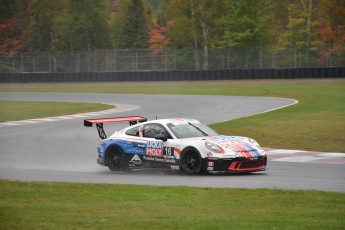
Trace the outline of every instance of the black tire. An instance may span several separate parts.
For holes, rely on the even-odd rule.
[[[188,174],[197,174],[202,173],[202,168],[203,162],[201,157],[199,153],[196,149],[189,149],[185,151],[184,151],[181,157],[180,162],[180,167],[182,170],[183,171]]]
[[[112,171],[116,171],[127,170],[128,168],[128,156],[124,153],[120,147],[116,146],[112,146],[107,150],[106,157],[106,161],[108,168]]]

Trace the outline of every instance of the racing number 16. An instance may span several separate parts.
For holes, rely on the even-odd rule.
[[[174,151],[173,147],[164,147],[163,150],[163,155],[169,156],[173,156],[174,155]]]

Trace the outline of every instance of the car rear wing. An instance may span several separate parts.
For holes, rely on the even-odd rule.
[[[148,119],[140,116],[130,116],[128,117],[122,117],[108,118],[90,119],[84,120],[84,126],[87,127],[92,127],[95,123],[99,136],[102,140],[107,138],[107,136],[105,132],[103,127],[103,123],[123,122],[129,122],[129,126],[137,124],[139,122],[146,122],[147,120]]]

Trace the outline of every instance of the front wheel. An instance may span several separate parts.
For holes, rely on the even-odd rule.
[[[190,174],[196,174],[201,173],[202,169],[202,159],[198,151],[193,149],[194,150],[189,150],[182,154],[181,161],[180,159],[181,164],[181,168],[185,173]]]
[[[123,152],[121,148],[117,146],[112,146],[114,147],[110,147],[107,151],[106,158],[107,165],[108,167],[111,171],[115,171],[126,170],[128,167],[128,162],[126,154]]]

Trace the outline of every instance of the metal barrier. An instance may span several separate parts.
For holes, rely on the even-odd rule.
[[[332,68],[304,68],[282,69],[240,69],[218,70],[181,71],[150,71],[114,72],[93,72],[53,73],[0,73],[0,83],[18,83],[41,82],[110,82],[133,81],[180,81],[203,80],[226,80],[249,79],[287,79],[310,78],[345,78],[345,67],[334,67]]]

